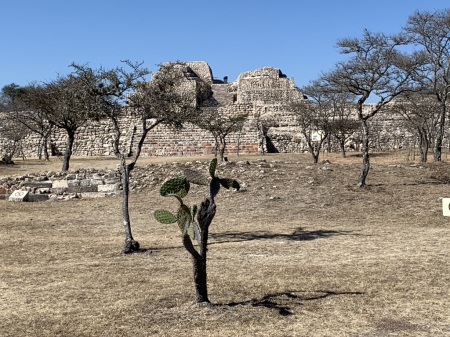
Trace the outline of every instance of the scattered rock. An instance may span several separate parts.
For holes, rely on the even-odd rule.
[[[29,192],[24,190],[16,190],[10,195],[8,200],[14,202],[23,202],[28,201],[28,198]]]

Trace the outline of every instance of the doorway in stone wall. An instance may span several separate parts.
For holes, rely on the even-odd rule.
[[[279,151],[274,144],[271,138],[267,135],[265,135],[265,142],[267,153],[279,153]]]

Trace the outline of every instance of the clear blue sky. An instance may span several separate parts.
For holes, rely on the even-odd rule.
[[[59,74],[68,74],[70,63],[88,64],[93,67],[103,66],[108,68],[121,65],[120,60],[142,61],[151,70],[156,70],[156,64],[171,61],[205,61],[209,63],[215,77],[222,78],[227,75],[230,81],[235,81],[240,73],[268,66],[281,69],[288,77],[293,77],[297,86],[304,86],[324,72],[331,70],[336,62],[344,58],[335,47],[336,41],[344,37],[361,37],[364,28],[374,32],[394,33],[399,32],[409,16],[417,10],[434,10],[450,7],[450,3],[442,0],[379,0],[375,1],[335,0],[133,0],[122,1],[111,0],[3,0],[0,4],[0,88],[11,83],[26,85],[31,82],[52,80]]]

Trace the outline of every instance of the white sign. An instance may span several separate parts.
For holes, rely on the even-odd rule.
[[[450,198],[442,198],[442,202],[443,216],[450,216]]]
[[[321,131],[316,131],[318,132],[313,132],[311,136],[311,140],[315,142],[319,142],[323,137],[323,132]]]

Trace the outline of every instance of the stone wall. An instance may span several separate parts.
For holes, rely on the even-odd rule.
[[[271,105],[277,104],[282,105],[288,102],[303,100],[303,94],[300,89],[296,88],[293,79],[286,77],[279,69],[269,68],[263,68],[258,70],[243,73],[238,78],[235,85],[238,103],[255,103],[258,105],[270,104]]]
[[[285,77],[280,70],[272,68],[265,68],[251,72],[243,73],[235,83],[213,84],[213,74],[207,62],[188,62],[187,77],[211,84],[214,93],[213,100],[208,104],[214,106],[223,114],[234,114],[245,113],[249,115],[248,121],[241,132],[232,134],[227,139],[227,154],[238,153],[257,153],[260,148],[261,136],[257,124],[262,115],[267,116],[276,114],[280,117],[279,125],[294,125],[295,123],[286,121],[293,119],[286,115],[283,105],[292,100],[303,99],[303,95],[300,90],[295,87],[293,80]],[[215,152],[215,144],[213,136],[208,132],[191,125],[187,125],[181,130],[175,131],[160,124],[148,134],[143,147],[142,156],[163,156],[200,155],[211,154]],[[73,155],[86,156],[102,156],[113,155],[112,141],[113,131],[108,120],[102,120],[98,122],[91,121],[78,129],[73,150]],[[120,122],[124,124],[123,147],[128,150],[132,148],[132,142],[139,138],[140,126],[132,116],[127,116]],[[36,157],[39,140],[38,136],[32,134],[23,141],[22,152],[25,157]],[[54,129],[50,140],[53,148],[58,153],[63,153],[66,145],[66,135],[64,130]],[[289,149],[282,143],[276,145],[281,153]]]
[[[207,62],[188,62],[186,72],[188,79],[195,79],[186,84],[196,85],[197,81],[203,81],[211,85],[214,95],[207,105],[216,107],[222,115],[246,113],[249,117],[241,132],[232,134],[227,139],[227,154],[244,153],[258,153],[263,147],[266,152],[306,152],[306,145],[297,126],[296,117],[289,112],[286,107],[290,102],[297,102],[305,99],[301,90],[296,87],[293,79],[289,78],[278,69],[272,68],[264,68],[243,73],[233,83],[214,83],[213,74]],[[215,144],[213,136],[208,132],[189,124],[177,132],[161,124],[149,132],[143,146],[142,156],[184,156],[207,155],[215,152]],[[76,156],[104,156],[113,155],[112,141],[113,137],[113,130],[108,120],[89,121],[77,131],[73,152]],[[408,140],[412,136],[399,129],[398,125],[382,116],[373,120],[373,130],[378,140],[394,141],[400,147],[400,141]],[[126,116],[120,121],[123,125],[122,146],[125,153],[132,151],[133,143],[139,138],[140,124],[131,116]],[[36,157],[40,139],[32,133],[22,143],[22,154],[27,157]],[[61,129],[55,129],[51,136],[52,148],[63,154],[66,144],[66,134]],[[5,148],[6,140],[0,138],[0,149]],[[356,133],[354,142],[358,143],[358,137]]]

